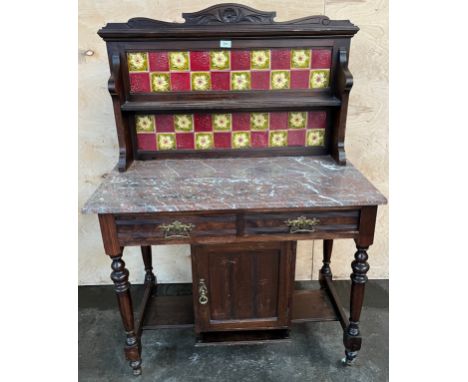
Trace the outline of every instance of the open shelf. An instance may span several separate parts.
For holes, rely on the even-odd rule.
[[[267,110],[282,111],[304,109],[327,107],[337,107],[341,105],[341,100],[332,95],[325,93],[320,93],[312,96],[294,95],[286,95],[282,97],[259,96],[247,98],[219,98],[196,100],[191,99],[177,100],[145,101],[128,101],[121,105],[121,111],[140,112],[160,112],[169,113],[173,112],[214,111],[244,111]]]
[[[191,295],[167,296],[158,296],[154,293],[149,294],[149,290],[141,329],[180,328],[190,327],[194,326],[194,322],[193,299]],[[293,295],[292,314],[292,323],[310,322],[317,321],[333,321],[340,320],[340,314],[335,307],[337,303],[331,296],[335,293],[328,289],[317,289],[315,290],[296,290]],[[258,340],[272,340],[280,337],[284,338],[283,334],[279,335],[273,331],[269,330],[259,336]],[[220,342],[215,338],[219,335],[203,334],[210,337],[210,342]],[[228,341],[234,342],[238,341],[235,336]]]

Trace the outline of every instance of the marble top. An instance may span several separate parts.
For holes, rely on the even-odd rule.
[[[135,161],[126,172],[120,172],[116,169],[106,175],[102,183],[83,207],[83,213],[130,213],[254,209],[330,207],[342,207],[386,204],[386,199],[350,162],[345,166],[337,165],[329,156],[296,156],[291,157],[237,158],[193,159],[176,159],[141,161]]]

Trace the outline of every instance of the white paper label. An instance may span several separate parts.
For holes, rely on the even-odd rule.
[[[228,40],[220,40],[220,47],[223,48],[231,48],[232,46],[232,41]]]

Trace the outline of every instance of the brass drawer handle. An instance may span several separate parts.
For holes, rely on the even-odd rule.
[[[158,226],[164,233],[164,238],[188,238],[195,225],[191,224],[185,224],[177,220],[169,224],[165,224]]]
[[[200,279],[199,284],[198,293],[199,291],[199,300],[198,300],[201,305],[204,305],[208,303],[208,299],[207,294],[208,294],[208,290],[206,286],[205,281],[204,279]]]
[[[289,227],[290,233],[306,233],[315,232],[315,230],[314,226],[320,223],[319,219],[313,218],[314,219],[309,219],[304,216],[301,216],[295,219],[289,219],[285,222],[288,227]]]

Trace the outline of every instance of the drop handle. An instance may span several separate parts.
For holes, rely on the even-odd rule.
[[[315,232],[315,230],[314,226],[318,225],[320,223],[319,219],[313,218],[314,219],[309,219],[304,216],[301,216],[295,219],[288,219],[285,223],[289,228],[289,232],[292,233],[308,233]]]
[[[165,238],[189,238],[192,230],[195,228],[195,225],[189,223],[185,224],[177,220],[169,224],[163,224],[158,227],[163,231]]]
[[[208,290],[204,279],[200,279],[198,285],[199,298],[198,300],[201,305],[204,305],[208,303]]]

